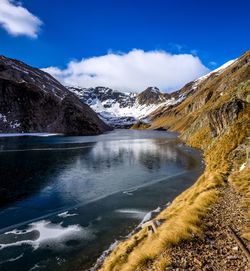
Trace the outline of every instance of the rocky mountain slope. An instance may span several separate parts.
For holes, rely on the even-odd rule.
[[[38,69],[29,66],[19,61],[2,56],[0,56],[0,133],[42,132],[47,132],[82,135],[89,134],[98,134],[110,128],[99,119],[97,115],[89,106],[82,103],[77,96],[73,94],[69,91],[50,75]]]
[[[155,87],[150,87],[138,94],[134,93],[127,93],[121,92],[104,87],[89,88],[73,87],[68,87],[68,89],[79,97],[82,101],[90,106],[100,117],[104,121],[108,124],[114,127],[122,127],[129,128],[138,121],[147,122],[146,118],[148,114],[149,114],[158,108],[176,103],[180,97],[181,93],[175,93],[175,96],[168,94],[161,93],[159,89]]]
[[[199,178],[195,184],[175,199],[172,204],[160,213],[154,220],[163,222],[152,235],[148,234],[147,229],[141,229],[125,241],[120,242],[103,264],[100,270],[135,270],[140,271],[145,270],[223,270],[227,271],[248,270],[249,258],[242,248],[250,249],[250,164],[249,156],[250,140],[250,49],[237,59],[224,65],[222,68],[188,84],[176,93],[180,97],[181,93],[185,96],[183,100],[173,105],[159,108],[150,114],[147,129],[157,129],[162,128],[180,133],[180,137],[188,144],[203,150],[206,166],[204,174]],[[140,128],[141,124],[137,124],[136,128]]]
[[[137,95],[136,99],[139,105],[144,105],[148,106],[152,104],[158,105],[165,102],[170,99],[171,99],[171,94],[165,94],[161,93],[159,89],[155,87],[150,87],[145,90]]]

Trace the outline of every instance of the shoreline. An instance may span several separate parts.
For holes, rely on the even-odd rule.
[[[128,239],[139,230],[142,224],[155,218],[164,208],[164,206],[160,207],[155,208],[157,209],[152,210],[146,214],[142,220],[130,233],[123,237],[120,237],[120,240],[116,240],[110,244],[109,248],[104,251],[103,252],[98,258],[93,266],[89,269],[86,270],[89,271],[97,271],[101,266],[105,260],[116,247],[120,242]],[[169,206],[171,203],[172,202],[168,202],[165,206]],[[144,219],[149,215],[151,216],[147,219]]]

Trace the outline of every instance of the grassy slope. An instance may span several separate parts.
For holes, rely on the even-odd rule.
[[[246,52],[235,64],[231,66],[219,76],[212,75],[202,83],[194,93],[180,104],[162,112],[156,112],[152,118],[152,128],[166,127],[173,131],[179,131],[182,139],[192,146],[200,148],[204,151],[206,166],[205,172],[194,185],[185,191],[173,201],[169,207],[159,214],[158,218],[166,220],[152,236],[148,236],[145,229],[140,231],[127,240],[119,244],[105,261],[101,269],[107,271],[113,270],[126,271],[135,270],[149,261],[158,257],[156,270],[163,270],[167,263],[167,258],[159,256],[166,248],[177,244],[184,239],[192,238],[193,234],[202,234],[200,222],[202,217],[206,215],[211,204],[215,202],[219,194],[217,187],[224,185],[228,179],[245,198],[243,205],[249,217],[249,183],[250,169],[249,165],[243,170],[239,172],[239,167],[246,159],[246,153],[247,137],[250,133],[250,106],[249,102],[250,88],[250,68],[249,64],[250,52]],[[234,114],[229,114],[236,108],[227,105],[240,100],[243,107]],[[211,115],[216,127],[221,127],[215,136],[211,122]],[[250,230],[248,226],[244,231],[244,237],[250,241]]]

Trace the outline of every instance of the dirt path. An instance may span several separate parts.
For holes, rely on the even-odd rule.
[[[194,237],[192,241],[184,242],[178,246],[168,250],[163,254],[170,255],[172,264],[165,269],[168,270],[173,270],[177,271],[188,270],[234,271],[241,271],[249,270],[247,266],[248,264],[247,259],[239,246],[233,237],[228,234],[228,225],[240,236],[240,228],[247,223],[247,222],[243,215],[241,205],[241,197],[228,185],[221,189],[221,196],[218,202],[211,208],[211,212],[204,220],[205,229],[203,238]],[[145,270],[157,270],[154,264]]]

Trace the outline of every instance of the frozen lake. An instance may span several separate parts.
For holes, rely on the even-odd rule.
[[[95,136],[80,137],[52,136],[0,137],[0,267],[0,271],[47,270],[82,270],[90,268],[104,250],[108,248],[115,240],[125,236],[142,221],[146,214],[158,207],[162,208],[170,201],[193,183],[203,170],[201,153],[182,144],[177,138],[175,134],[161,131],[147,131],[115,130],[106,134]]]

